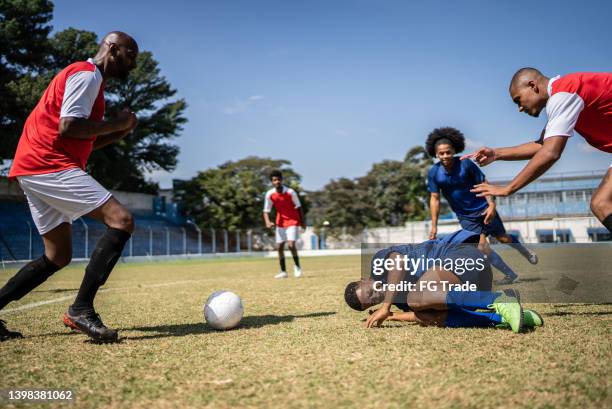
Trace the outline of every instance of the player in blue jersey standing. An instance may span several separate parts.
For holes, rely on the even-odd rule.
[[[448,127],[434,129],[429,135],[426,142],[426,150],[431,157],[438,158],[439,162],[433,165],[428,173],[427,183],[430,194],[430,207],[432,223],[429,239],[435,239],[437,235],[437,227],[440,205],[440,193],[442,193],[457,217],[462,228],[480,234],[479,247],[488,257],[492,266],[504,273],[504,278],[496,283],[501,285],[510,284],[519,277],[488,244],[487,237],[492,236],[502,243],[510,245],[520,252],[531,264],[536,264],[538,260],[537,255],[519,242],[518,238],[507,233],[500,217],[496,210],[495,198],[491,196],[479,197],[470,191],[475,185],[485,182],[485,176],[479,168],[470,160],[461,160],[455,155],[463,151],[465,147],[465,137],[458,129]]]

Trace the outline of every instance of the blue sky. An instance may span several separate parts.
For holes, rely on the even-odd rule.
[[[54,30],[74,27],[94,31],[101,36],[112,30],[122,30],[134,35],[143,50],[152,51],[168,80],[188,102],[188,123],[177,141],[181,148],[178,169],[171,174],[155,173],[151,176],[167,188],[172,178],[189,178],[201,170],[250,155],[289,159],[303,178],[303,185],[310,190],[319,188],[332,178],[363,176],[373,163],[386,159],[401,159],[409,148],[420,143],[435,126],[456,126],[468,136],[469,147],[515,145],[538,137],[546,117],[536,119],[518,113],[508,94],[507,85],[514,71],[523,66],[534,66],[551,75],[580,71],[611,71],[612,4],[605,1],[382,1],[366,0],[342,1],[112,1],[97,3],[69,0],[55,1]],[[553,168],[553,172],[607,169],[612,156],[592,149],[577,135],[566,149],[564,156]],[[490,178],[510,176],[520,170],[522,162],[493,164],[483,169]]]

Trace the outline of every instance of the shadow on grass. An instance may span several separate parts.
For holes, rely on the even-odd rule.
[[[46,293],[55,293],[72,292],[76,292],[80,289],[76,288],[67,288],[65,289],[60,289],[40,290],[34,290],[31,292]]]
[[[583,312],[577,312],[563,311],[560,311],[556,312],[548,313],[544,313],[541,315],[550,316],[597,316],[612,315],[612,311],[605,311]]]
[[[217,331],[203,322],[201,323],[178,324],[141,327],[122,328],[121,330],[130,331],[155,332],[155,334],[138,336],[132,336],[122,337],[122,339],[129,340],[142,340],[191,335],[203,334]],[[239,326],[234,330],[258,328],[271,325],[277,325],[282,323],[291,322],[296,319],[324,317],[336,314],[336,312],[331,312],[321,312],[299,315],[283,315],[285,316],[271,315],[247,316],[243,318]]]

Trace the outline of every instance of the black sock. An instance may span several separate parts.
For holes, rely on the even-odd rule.
[[[4,308],[9,302],[18,300],[48,279],[51,275],[61,269],[44,255],[30,262],[21,268],[0,290],[0,309]]]
[[[279,262],[281,270],[281,271],[285,272],[286,271],[286,267],[285,258],[284,256],[280,257],[279,258]]]
[[[98,242],[96,247],[93,252],[85,271],[85,275],[74,303],[70,308],[71,313],[79,313],[88,310],[93,309],[93,302],[99,288],[104,284],[121,255],[123,249],[131,234],[127,232],[113,228],[108,228]]]
[[[299,257],[296,252],[296,254],[293,255],[294,264],[299,268],[300,268]]]
[[[602,221],[603,225],[607,228],[610,233],[612,233],[612,213],[611,213]]]

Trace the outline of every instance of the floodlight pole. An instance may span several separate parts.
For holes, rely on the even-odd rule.
[[[213,254],[216,253],[216,233],[214,228],[211,228],[212,243],[211,250]]]
[[[223,230],[224,234],[224,252],[227,253],[228,251],[228,231],[225,229]]]
[[[240,230],[236,230],[236,252],[239,253],[240,253]]]
[[[195,222],[194,222],[190,220],[189,219],[187,223],[191,224],[194,227],[198,234],[198,254],[201,255],[202,253],[202,231]]]
[[[252,251],[252,231],[250,228],[247,232],[247,240],[248,252],[251,253]]]
[[[186,231],[184,227],[181,227],[181,229],[183,233],[183,255],[186,255],[187,253],[187,248],[186,235]]]
[[[150,256],[153,256],[153,244],[152,229],[150,225],[149,228],[149,252]]]

